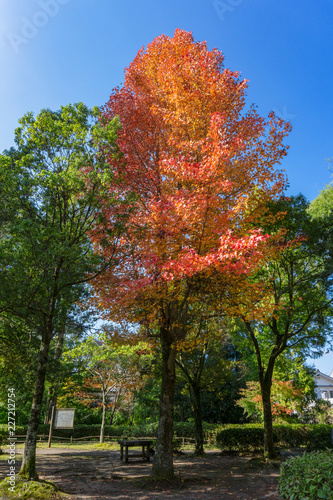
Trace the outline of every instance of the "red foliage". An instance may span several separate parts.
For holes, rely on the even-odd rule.
[[[217,273],[230,280],[255,268],[265,252],[268,237],[252,229],[259,219],[266,201],[280,195],[285,183],[284,173],[273,168],[287,152],[282,142],[291,127],[271,113],[267,122],[252,108],[244,114],[245,97],[247,82],[239,79],[239,74],[223,68],[223,55],[216,49],[209,51],[205,42],[194,42],[191,33],[177,29],[173,38],[163,35],[155,39],[145,50],[141,49],[125,73],[124,87],[115,89],[103,110],[103,120],[109,121],[118,114],[122,127],[117,140],[121,156],[109,155],[108,161],[114,180],[109,187],[108,196],[114,203],[104,202],[103,215],[112,231],[115,227],[115,221],[122,217],[126,228],[120,239],[116,266],[97,280],[95,285],[100,307],[112,310],[113,319],[117,317],[117,309],[121,310],[118,320],[126,312],[129,318],[138,320],[148,316],[154,317],[163,299],[170,300],[170,283],[178,283],[200,274],[206,278]],[[98,231],[93,243],[104,255],[108,256],[108,247],[104,244],[105,236]]]

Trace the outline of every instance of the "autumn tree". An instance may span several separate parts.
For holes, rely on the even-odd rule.
[[[61,354],[63,338],[76,312],[78,301],[85,301],[87,294],[87,283],[109,264],[95,252],[87,235],[87,231],[93,232],[98,215],[98,196],[103,186],[102,180],[104,160],[102,156],[97,154],[97,145],[104,141],[112,148],[118,125],[111,121],[107,127],[101,128],[97,120],[99,109],[89,110],[83,103],[63,107],[58,111],[43,110],[35,117],[29,112],[21,119],[15,133],[16,147],[4,152],[0,157],[1,197],[14,215],[1,236],[1,261],[2,282],[0,298],[1,322],[18,317],[25,325],[21,333],[27,332],[34,337],[34,345],[38,349],[31,409],[20,475],[27,480],[38,479],[35,463],[36,457],[36,441],[47,370],[52,342],[57,339]],[[84,180],[82,169],[87,166],[96,167]],[[90,188],[88,193],[86,187],[87,181]]]
[[[125,73],[125,85],[114,90],[102,113],[105,124],[119,116],[122,127],[116,142],[122,157],[108,157],[109,167],[117,184],[110,184],[108,195],[119,201],[112,208],[104,207],[102,213],[105,222],[112,230],[115,218],[126,214],[126,234],[122,239],[122,251],[114,270],[95,282],[96,302],[113,321],[124,319],[130,322],[145,325],[148,334],[153,331],[159,338],[162,355],[162,380],[158,436],[152,472],[153,478],[170,478],[174,476],[172,446],[175,379],[175,364],[178,343],[186,338],[191,305],[206,301],[206,292],[212,280],[219,276],[219,307],[226,310],[234,279],[255,269],[267,244],[266,236],[252,227],[262,214],[262,206],[280,193],[284,185],[284,175],[275,168],[287,152],[283,141],[290,127],[271,112],[267,121],[259,116],[254,107],[244,111],[247,82],[239,79],[239,73],[223,68],[223,55],[217,49],[209,50],[205,42],[194,42],[191,33],[177,29],[173,37],[161,35],[139,52]],[[107,249],[102,247],[103,239],[96,237],[93,242],[107,258]],[[130,214],[126,207],[126,200],[133,200]]]
[[[286,420],[288,416],[298,413],[300,413],[304,410],[306,402],[303,391],[295,386],[291,381],[285,381],[274,379],[272,379],[271,394],[271,400],[272,416],[274,420]],[[247,416],[255,420],[263,421],[263,402],[261,394],[260,383],[258,382],[246,382],[246,388],[240,390],[241,397],[237,402],[238,405],[243,408]]]

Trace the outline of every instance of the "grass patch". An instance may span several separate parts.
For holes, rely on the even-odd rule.
[[[86,451],[102,450],[119,451],[119,444],[110,442],[100,444],[96,442],[84,442],[80,443],[57,443],[52,445],[51,449],[61,449]],[[24,444],[17,444],[15,456],[16,460],[21,460],[23,455]],[[3,449],[4,453],[0,454],[0,461],[7,461],[10,457],[8,453],[6,453],[6,449],[4,446]],[[47,449],[48,445],[47,442],[42,443],[38,442],[37,445],[37,449]]]
[[[96,444],[93,444],[92,447],[93,449],[100,450],[113,450],[113,451],[117,450],[117,452],[120,448],[120,445],[117,443],[100,443]]]
[[[10,457],[10,455],[5,453],[1,455],[0,456],[0,461],[7,461]],[[15,455],[15,459],[17,460],[21,460],[23,455],[23,453],[16,453]]]
[[[11,487],[11,485],[7,479],[3,480],[0,484],[0,492],[1,498],[10,500],[11,499],[16,499],[29,500],[33,499],[40,500],[58,500],[66,498],[67,496],[59,490],[57,486],[50,482],[46,481],[24,481],[16,478],[14,487]]]

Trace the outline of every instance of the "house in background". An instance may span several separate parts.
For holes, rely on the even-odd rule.
[[[330,376],[323,373],[317,370],[314,376],[316,387],[317,398],[330,402],[333,407],[333,370],[330,375]]]

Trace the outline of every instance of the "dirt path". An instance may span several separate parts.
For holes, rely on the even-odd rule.
[[[233,456],[221,455],[216,452],[209,452],[205,458],[194,458],[188,453],[175,458],[175,469],[182,481],[177,484],[167,483],[163,485],[147,484],[144,478],[150,474],[151,464],[141,459],[131,459],[127,465],[119,461],[119,451],[64,450],[59,448],[37,449],[37,468],[41,478],[53,482],[68,494],[67,500],[103,500],[130,499],[134,498],[139,500],[152,499],[202,499],[274,500],[278,500],[277,489],[278,468],[273,466],[260,466],[257,459],[252,456]],[[8,471],[8,463],[0,460],[0,476],[2,480]],[[19,460],[15,468],[19,470]]]

